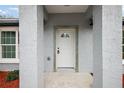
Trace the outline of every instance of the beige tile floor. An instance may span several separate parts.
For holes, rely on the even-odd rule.
[[[68,72],[52,72],[50,73],[45,73],[45,87],[48,88],[90,88],[92,86],[93,80],[93,76],[89,73],[82,73]]]

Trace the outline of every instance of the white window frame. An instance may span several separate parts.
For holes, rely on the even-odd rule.
[[[18,29],[13,27],[12,28],[4,29],[0,29],[0,63],[19,63],[18,51],[19,47],[18,40]],[[11,31],[9,32],[14,31],[16,32],[16,44],[14,44],[16,48],[16,51],[15,49],[16,53],[16,57],[14,58],[2,58],[2,45],[4,44],[1,44],[1,32],[3,32],[4,31],[9,31],[7,32]],[[5,45],[6,45],[6,44],[5,43]],[[10,45],[11,45],[11,44],[10,43]]]

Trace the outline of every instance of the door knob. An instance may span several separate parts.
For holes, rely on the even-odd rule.
[[[61,51],[57,50],[57,54],[61,53],[59,52]]]

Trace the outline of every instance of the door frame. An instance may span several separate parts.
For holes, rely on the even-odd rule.
[[[79,32],[78,27],[77,25],[72,25],[74,26],[70,25],[72,26],[64,25],[57,25],[55,26],[54,27],[54,66],[53,64],[54,68],[53,66],[54,70],[52,71],[56,72],[57,71],[56,68],[56,33],[57,29],[66,28],[64,29],[68,28],[66,29],[71,28],[72,28],[76,30],[76,39],[75,37],[76,41],[75,39],[76,43],[75,42],[76,45],[75,52],[76,50],[75,55],[76,59],[75,66],[75,72],[78,72],[79,70],[78,56],[78,30]]]

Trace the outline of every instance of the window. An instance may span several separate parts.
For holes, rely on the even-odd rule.
[[[122,41],[122,57],[124,60],[124,31],[123,29],[122,34],[123,34]]]
[[[17,53],[18,47],[18,42],[17,44],[18,39],[17,41],[18,38],[17,31],[0,31],[0,38],[1,36],[0,40],[0,44],[1,54],[0,55],[1,59],[12,59],[17,58],[17,55],[18,51]]]

